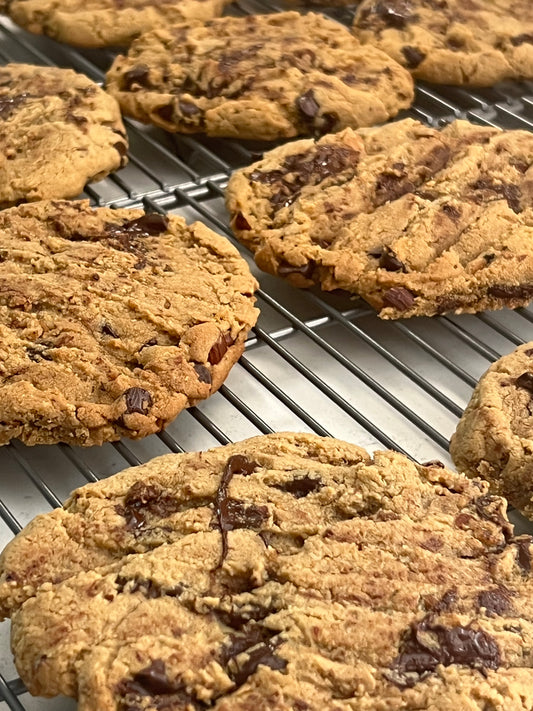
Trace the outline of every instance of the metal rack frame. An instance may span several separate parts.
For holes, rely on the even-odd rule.
[[[0,450],[0,549],[36,514],[58,506],[72,489],[163,453],[201,449],[272,431],[297,430],[345,438],[371,450],[392,447],[420,461],[438,458],[448,463],[447,442],[478,378],[491,362],[524,341],[533,340],[533,308],[391,322],[381,322],[368,307],[344,294],[296,290],[277,278],[258,272],[249,254],[231,236],[222,196],[231,171],[252,161],[269,146],[261,143],[169,135],[157,129],[126,121],[131,147],[129,165],[118,173],[86,188],[85,194],[95,205],[121,207],[145,206],[151,210],[181,214],[189,220],[200,219],[236,243],[262,284],[257,299],[262,314],[248,341],[244,355],[215,396],[182,414],[163,432],[138,442],[124,441],[85,450],[64,445],[28,448],[16,442]],[[506,128],[533,129],[533,82],[514,83],[478,91],[419,85],[414,106],[404,114],[436,126],[458,117]],[[11,61],[71,67],[100,82],[113,57],[112,51],[77,51],[44,38],[31,36],[4,19],[0,20],[0,64]],[[31,699],[16,675],[9,651],[9,623],[0,623],[0,711],[62,711],[75,708],[74,701]],[[243,0],[230,8],[232,13],[269,12],[288,8],[283,3]],[[339,8],[325,12],[348,25],[352,10]],[[527,527],[517,514],[518,526]]]

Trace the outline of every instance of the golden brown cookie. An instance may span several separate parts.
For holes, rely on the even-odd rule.
[[[170,27],[145,34],[132,45],[127,56],[118,56],[107,75],[107,89],[119,102],[125,114],[172,131],[264,140],[337,131],[347,126],[367,126],[385,121],[414,100],[412,80],[408,72],[382,52],[371,47],[363,47],[344,26],[319,14],[301,15],[293,11],[269,15],[220,18],[201,25]]]
[[[124,46],[129,44],[141,34],[150,30],[176,23],[188,21],[204,21],[220,15],[225,7],[232,0],[5,0],[5,10],[12,20],[27,30],[36,34],[44,34],[56,40],[81,47],[102,47],[112,45]]]
[[[63,442],[87,446],[126,437],[140,438],[163,429],[182,409],[203,400],[218,388],[243,350],[246,336],[257,317],[253,294],[256,283],[243,259],[229,242],[198,222],[188,226],[181,217],[145,214],[140,210],[91,209],[87,202],[43,201],[0,212],[0,445],[17,438],[30,445]]]
[[[481,476],[489,481],[493,490],[506,498],[529,518],[533,517],[533,343],[527,343],[493,363],[480,380],[450,442],[450,451],[457,468],[473,476]]]
[[[533,134],[523,131],[505,131],[458,121],[439,131],[408,119],[377,128],[344,131],[315,141],[306,140],[285,144],[265,154],[262,160],[232,175],[227,190],[227,203],[236,236],[253,251],[257,264],[264,270],[287,278],[294,286],[305,287],[318,283],[325,291],[340,288],[362,296],[384,318],[469,312],[528,304],[533,295]]]
[[[166,456],[75,491],[63,508],[36,518],[5,550],[0,560],[0,611],[12,616],[12,643],[18,670],[31,693],[50,695],[62,693],[79,698],[79,711],[195,710],[232,711],[317,711],[462,710],[521,711],[533,708],[532,538],[515,536],[505,516],[505,500],[487,494],[487,484],[450,472],[435,462],[422,467],[394,452],[376,453],[373,459],[358,447],[333,439],[287,433],[260,437],[206,452]]]
[[[358,7],[353,28],[355,34],[363,42],[378,47],[411,71],[416,78],[441,84],[489,86],[504,79],[516,79],[533,78],[533,3],[529,0],[363,0]]]
[[[81,193],[85,184],[103,178],[109,173],[125,165],[128,142],[117,102],[87,77],[68,69],[17,64],[9,64],[0,68],[0,208],[21,202],[52,198],[75,197]]]

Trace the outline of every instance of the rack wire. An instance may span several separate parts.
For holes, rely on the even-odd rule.
[[[165,431],[138,442],[126,441],[85,449],[64,445],[28,448],[16,442],[0,450],[0,549],[35,515],[59,505],[72,489],[164,453],[202,449],[272,431],[294,430],[341,437],[372,450],[390,446],[421,462],[437,458],[451,464],[447,450],[448,440],[477,380],[491,362],[524,341],[533,340],[533,309],[386,322],[380,321],[368,307],[344,294],[296,290],[277,278],[258,272],[249,254],[231,235],[222,197],[230,172],[255,160],[270,144],[171,135],[129,120],[130,164],[118,173],[86,188],[85,195],[97,206],[143,207],[203,221],[235,242],[261,283],[257,301],[262,314],[248,341],[244,354],[216,395],[182,414]],[[472,91],[459,88],[419,85],[414,106],[404,113],[436,127],[460,116],[485,125],[527,129],[533,128],[533,82],[505,83],[490,89]],[[109,51],[77,51],[42,37],[31,36],[0,18],[0,64],[12,61],[71,67],[100,82],[114,55]],[[0,623],[0,711],[68,711],[76,707],[69,699],[31,699],[17,675],[9,651],[9,623]],[[243,0],[230,7],[234,15],[288,9],[283,3]],[[349,25],[354,10],[338,8],[324,12]],[[521,530],[528,525],[515,513],[514,517]]]

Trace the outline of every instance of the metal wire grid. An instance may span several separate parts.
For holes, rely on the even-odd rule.
[[[218,393],[197,407],[183,413],[166,431],[138,442],[123,441],[88,450],[63,446],[27,448],[16,442],[0,450],[0,548],[36,514],[59,505],[72,489],[163,453],[201,449],[271,431],[296,430],[341,437],[371,449],[393,447],[420,461],[436,458],[449,462],[447,442],[478,378],[490,362],[522,342],[533,339],[533,309],[389,322],[381,322],[368,308],[344,295],[295,290],[276,278],[257,272],[247,251],[238,246],[261,282],[258,303],[262,315],[248,342],[246,351]],[[223,190],[232,169],[248,164],[266,148],[266,144],[173,136],[129,120],[130,164],[119,173],[85,189],[94,205],[144,206],[152,210],[181,214],[189,220],[200,219],[232,240],[223,203]],[[511,83],[473,92],[456,88],[419,86],[415,105],[406,114],[436,126],[457,116],[507,128],[533,128],[533,83]],[[22,32],[6,20],[0,20],[0,63],[11,61],[70,66],[100,82],[114,55],[107,51],[78,51]],[[74,702],[64,699],[44,700],[30,698],[16,675],[8,650],[8,623],[0,624],[0,708],[21,711],[64,711],[75,708]],[[245,0],[232,8],[233,13],[268,12],[287,8],[281,3]],[[336,9],[328,13],[349,24],[351,11]]]

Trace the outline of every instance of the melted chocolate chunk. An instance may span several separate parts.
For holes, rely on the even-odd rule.
[[[515,383],[517,387],[520,387],[528,391],[533,395],[533,373],[525,372],[516,378]]]
[[[233,345],[234,341],[229,333],[225,333],[220,335],[218,339],[211,348],[208,355],[208,360],[211,365],[217,365],[222,359],[230,346]]]
[[[425,467],[430,467],[445,468],[445,467],[444,463],[439,460],[431,460],[426,462],[425,462],[421,465]]]
[[[49,361],[53,361],[52,357],[49,353],[49,346],[44,344],[40,344],[36,343],[34,346],[25,348],[28,358],[34,362],[40,362],[43,360]]]
[[[122,78],[122,89],[126,91],[132,91],[134,85],[141,87],[148,88],[152,85],[149,80],[149,66],[142,64],[126,72],[125,72]]]
[[[142,388],[136,387],[128,388],[124,393],[126,408],[126,414],[138,413],[146,416],[153,404],[153,399],[150,393]]]
[[[30,93],[24,93],[13,96],[6,95],[0,96],[0,120],[7,120],[18,108],[21,105],[30,97]]]
[[[246,504],[242,501],[234,499],[228,499],[225,506],[225,524],[228,530],[240,529],[244,528],[252,530],[260,530],[263,524],[268,520],[269,513],[267,506],[258,506],[255,504]]]
[[[174,115],[174,108],[172,104],[166,105],[160,107],[155,110],[155,113],[164,121],[170,123],[172,122]]]
[[[256,462],[251,461],[246,457],[242,455],[234,455],[229,458],[222,474],[215,498],[215,510],[222,537],[222,552],[219,566],[221,566],[227,555],[228,549],[228,543],[227,532],[233,529],[233,523],[231,519],[230,507],[228,495],[228,487],[234,475],[239,475],[248,476],[255,470],[257,466]]]
[[[379,267],[392,272],[400,271],[405,272],[406,270],[405,264],[399,259],[397,257],[392,249],[388,247],[384,247],[379,260]]]
[[[488,634],[482,630],[459,626],[450,628],[431,624],[428,617],[418,623],[413,623],[404,637],[400,653],[391,666],[391,671],[385,674],[386,678],[401,688],[413,687],[416,683],[435,671],[438,665],[448,666],[455,664],[483,670],[488,669],[497,670],[501,663],[500,650],[495,640]]]
[[[513,46],[518,46],[525,43],[533,44],[533,34],[524,33],[517,36],[511,38],[510,40]]]
[[[489,494],[485,494],[474,501],[475,508],[479,516],[484,519],[490,521],[501,528],[506,541],[510,540],[512,536],[513,530],[512,524],[505,518],[504,514],[506,507],[505,500],[497,496]]]
[[[248,603],[245,607],[241,609],[235,608],[230,611],[220,610],[214,610],[214,614],[218,620],[227,626],[236,630],[240,630],[251,622],[259,622],[278,610],[275,606],[265,607],[261,605],[252,603]],[[231,654],[227,658],[231,658]]]
[[[478,609],[485,608],[487,615],[494,616],[501,616],[508,612],[510,607],[510,602],[509,591],[502,586],[501,587],[490,590],[481,591],[478,595]]]
[[[521,285],[497,285],[489,287],[487,291],[488,295],[503,299],[530,299],[533,295],[533,284],[523,284]]]
[[[126,527],[131,530],[139,530],[145,528],[147,521],[147,516],[150,515],[159,518],[167,517],[181,509],[182,503],[176,498],[163,493],[163,491],[154,485],[148,485],[140,481],[131,486],[125,496],[124,505],[114,507],[118,514],[126,518]]]
[[[111,336],[113,338],[119,338],[119,334],[118,333],[108,322],[104,322],[101,328],[103,334]]]
[[[181,682],[170,682],[167,677],[165,663],[162,659],[156,659],[148,666],[134,675],[132,679],[123,679],[116,688],[120,698],[119,707],[120,711],[140,711],[141,707],[139,703],[142,697],[152,697],[149,706],[162,711],[170,711],[170,709],[187,708],[191,706],[195,709],[204,709],[205,705],[186,691],[186,686]],[[147,708],[143,703],[141,708]]]
[[[406,61],[406,65],[409,69],[413,69],[419,66],[426,56],[426,54],[422,52],[417,48],[412,46],[407,45],[402,47],[402,53],[404,56]]]
[[[514,212],[518,214],[522,212],[522,208],[520,204],[520,199],[522,195],[520,188],[516,185],[511,183],[495,183],[489,178],[480,178],[470,186],[475,190],[484,190],[492,192],[503,197],[507,201],[508,205]]]
[[[391,172],[387,171],[380,174],[376,180],[375,189],[375,205],[379,206],[387,202],[395,200],[407,193],[415,191],[415,185],[405,172]]]
[[[135,234],[154,236],[167,232],[169,221],[167,217],[158,213],[147,213],[122,225],[122,230]]]
[[[189,101],[187,101],[180,99],[178,103],[179,109],[182,114],[185,118],[196,118],[203,114],[203,111],[197,106]]]
[[[242,213],[238,212],[235,218],[234,223],[236,229],[243,231],[248,231],[252,229],[250,225]]]
[[[266,644],[260,646],[249,653],[248,658],[245,662],[237,666],[237,671],[231,675],[233,680],[237,687],[242,686],[250,676],[254,674],[260,665],[268,666],[271,670],[284,670],[287,665],[287,661],[277,655],[275,651],[280,642],[271,641]]]
[[[393,307],[401,311],[405,311],[411,308],[415,302],[415,296],[407,289],[403,287],[393,287],[386,291],[383,296],[383,301],[384,305]]]
[[[461,215],[461,211],[456,207],[452,205],[448,204],[444,204],[441,209],[444,213],[454,221],[459,219]]]
[[[290,493],[293,496],[297,499],[307,497],[310,493],[314,493],[322,489],[323,484],[320,478],[313,478],[306,474],[304,477],[297,478],[281,483],[273,485],[276,489]]]
[[[282,642],[277,636],[277,632],[258,625],[251,625],[239,634],[231,635],[229,643],[222,650],[222,661],[228,664],[227,672],[237,687],[242,686],[250,676],[254,674],[260,665],[265,665],[274,670],[283,670],[287,665],[287,661],[277,656],[275,650]],[[235,658],[246,651],[247,659],[239,663]]]
[[[208,368],[202,364],[195,362],[193,366],[198,376],[199,381],[204,383],[211,384],[212,381],[211,374]]]
[[[408,0],[380,0],[374,4],[373,12],[383,21],[386,26],[400,29],[405,28],[408,22],[417,18],[413,15],[411,6]]]
[[[524,573],[531,573],[531,557],[530,546],[533,540],[530,536],[522,537],[515,542],[517,546],[517,563]]]
[[[320,106],[316,100],[313,90],[310,89],[295,100],[296,107],[302,116],[304,121],[312,123],[320,110]]]
[[[315,262],[311,260],[306,264],[301,266],[297,266],[287,263],[289,262],[282,261],[278,264],[277,271],[278,275],[282,277],[286,277],[293,274],[299,274],[308,279],[312,279],[312,275],[314,271],[315,266]]]
[[[121,141],[114,143],[113,146],[117,151],[121,157],[122,157],[126,156],[128,151],[127,147],[125,143]]]
[[[86,117],[78,115],[68,111],[65,116],[66,120],[76,125],[81,128],[86,126],[88,120]]]

